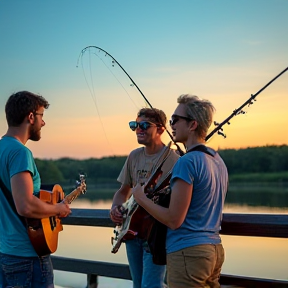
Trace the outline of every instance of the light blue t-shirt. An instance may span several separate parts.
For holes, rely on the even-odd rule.
[[[27,231],[22,222],[12,209],[6,198],[0,188],[0,252],[4,254],[27,257],[33,257],[37,256],[28,236]],[[30,150],[24,145],[16,139],[12,137],[3,137],[0,141],[0,166],[1,164],[0,176],[4,184],[9,191],[11,191],[11,187],[10,180],[12,176],[21,172],[28,171],[30,172],[33,179],[34,193],[39,192],[41,179],[35,164],[33,156]]]
[[[228,186],[228,176],[227,169],[221,157],[216,152],[214,157],[203,152],[197,151],[192,151],[179,158],[173,169],[170,185],[172,189],[172,193],[178,193],[173,190],[173,185],[177,179],[181,179],[188,183],[193,185],[192,197],[188,211],[184,221],[178,229],[172,230],[168,228],[167,233],[166,245],[167,253],[175,252],[188,247],[203,244],[217,244],[221,243],[221,239],[219,233],[222,217],[222,211]]]

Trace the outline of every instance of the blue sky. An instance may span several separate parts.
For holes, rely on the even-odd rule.
[[[140,103],[136,108],[131,105],[131,100],[105,66],[94,57],[92,62],[88,54],[83,55],[84,67],[76,67],[78,57],[82,49],[91,45],[101,47],[113,56],[123,66],[143,92],[153,106],[163,109],[169,118],[176,106],[176,98],[183,93],[191,93],[211,100],[217,109],[216,120],[220,122],[279,73],[288,66],[288,0],[198,1],[194,0],[184,1],[130,1],[64,0],[60,1],[12,0],[0,0],[0,103],[3,108],[0,112],[0,132],[2,136],[6,131],[5,116],[3,112],[6,100],[11,93],[21,90],[28,90],[43,95],[51,104],[45,115],[46,125],[43,129],[41,142],[28,144],[36,157],[45,158],[71,157],[80,158],[108,156],[112,154],[127,155],[131,149],[137,147],[135,136],[128,128],[127,122],[134,119],[137,111],[144,103],[137,91],[131,92],[131,97]],[[234,148],[272,144],[288,144],[287,126],[288,88],[288,71],[257,97],[256,103],[246,116],[237,116],[227,132],[228,138],[214,137],[210,144],[216,148]],[[119,71],[120,83],[130,90],[127,77]],[[92,94],[83,76],[85,72],[90,88],[94,87]]]

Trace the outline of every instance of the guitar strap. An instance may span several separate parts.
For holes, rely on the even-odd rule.
[[[216,152],[213,150],[209,150],[205,145],[199,144],[201,145],[198,145],[187,151],[187,153],[195,151],[198,151],[203,152],[213,157],[215,156]]]
[[[25,227],[26,229],[26,223],[25,218],[18,214],[13,198],[11,193],[8,189],[4,184],[1,178],[0,179],[0,187],[2,192],[3,190],[3,193],[7,201],[10,205],[12,209],[19,218]]]

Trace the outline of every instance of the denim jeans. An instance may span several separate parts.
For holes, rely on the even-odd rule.
[[[138,238],[136,238],[132,240],[126,240],[126,248],[130,271],[133,282],[133,288],[163,288],[167,286],[164,284],[164,280],[166,269],[166,265],[157,265],[153,263],[151,253],[149,252],[149,248],[147,242]]]
[[[54,288],[53,279],[53,269],[51,260],[50,256],[40,257],[42,258],[34,257],[21,257],[9,255],[4,254],[0,253],[0,263],[1,267],[0,274],[0,288]]]

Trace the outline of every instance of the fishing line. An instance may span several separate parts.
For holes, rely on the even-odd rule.
[[[83,71],[84,78],[89,90],[91,96],[94,103],[101,126],[102,129],[106,140],[109,146],[109,148],[112,154],[110,155],[115,155],[109,140],[105,129],[104,124],[102,120],[98,106],[95,90],[94,85],[93,79],[93,75],[91,61],[91,54],[89,50],[89,67],[91,83],[92,88],[90,86],[86,76],[83,64],[83,61],[81,61],[82,73]],[[76,67],[78,68],[78,62]]]
[[[226,138],[226,134],[224,134],[223,130],[223,126],[227,124],[230,125],[230,120],[235,116],[247,113],[242,109],[248,105],[248,107],[253,104],[256,100],[256,96],[262,92],[265,89],[273,82],[284,73],[288,70],[288,67],[287,67],[275,77],[270,81],[255,94],[251,94],[251,97],[238,108],[233,111],[225,120],[220,123],[214,122],[215,128],[206,136],[205,140],[207,141],[216,133]],[[144,99],[151,109],[154,109],[150,102],[148,100],[138,86],[126,71],[121,65],[113,56],[103,49],[99,47],[95,46],[88,46],[81,50],[77,64],[81,56],[81,59],[86,50],[96,49],[100,52],[104,52],[106,57],[108,55],[112,60],[112,67],[114,67],[115,62],[126,75],[130,80]],[[163,126],[171,139],[179,151],[180,155],[184,155],[184,153],[179,146],[173,139],[173,137],[167,129],[165,125]],[[111,70],[103,61],[97,54],[94,55],[98,56],[113,75],[115,74]],[[122,84],[118,80],[116,76],[115,77],[122,87]],[[133,101],[128,93],[130,99]],[[164,124],[166,123],[161,123]]]
[[[131,77],[121,65],[113,56],[103,49],[99,47],[95,46],[88,46],[81,50],[79,57],[78,58],[78,62],[80,57],[82,58],[82,57],[86,50],[95,49],[96,49],[105,53],[105,57],[106,56],[108,55],[113,61],[112,60],[112,64],[116,63],[120,68],[126,75],[130,80],[139,92],[151,109],[154,109],[150,102],[148,100],[138,86]],[[176,147],[180,154],[180,155],[184,155],[184,153],[178,144],[174,141],[173,137],[166,127],[165,123],[161,123],[163,126],[165,130]]]
[[[137,110],[139,107],[135,102],[128,91],[124,86],[116,75],[103,59],[102,57],[95,52],[91,52],[91,49],[89,48],[95,48],[96,50],[96,47],[90,46],[85,48],[84,48],[81,52],[78,58],[78,59],[76,67],[78,67],[79,62],[81,59],[81,63],[83,67],[83,56],[86,51],[87,50],[89,50],[89,55],[92,54],[94,54],[103,64],[109,71],[115,79],[125,92],[125,93],[131,101]],[[115,67],[115,62],[112,57],[105,52],[105,56],[104,54],[105,58],[107,55],[112,59],[111,64],[112,67]],[[133,87],[136,86],[132,83],[130,83],[129,87]],[[99,54],[103,51],[99,49]],[[91,81],[93,84],[92,80],[91,78]],[[87,85],[89,86],[88,82]],[[84,51],[83,51],[84,49],[86,50]],[[90,49],[86,49],[87,48],[88,48]],[[116,64],[119,66],[117,63]],[[145,106],[145,103],[144,104]]]
[[[127,95],[134,105],[136,109],[140,109],[139,108],[133,100],[133,98],[132,98],[127,90],[117,77],[115,74],[110,68],[98,54],[94,53],[92,53],[100,59],[105,66],[110,72],[119,84],[123,89]],[[112,60],[111,66],[114,67],[114,60]],[[135,85],[131,84],[130,83],[130,87],[132,87]],[[106,53],[105,56],[106,58]]]

